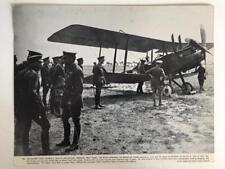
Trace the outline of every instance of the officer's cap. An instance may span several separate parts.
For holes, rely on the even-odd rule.
[[[158,60],[157,59],[156,64],[162,64],[164,62],[162,60]]]
[[[141,62],[145,62],[145,60],[143,59],[140,60]]]
[[[28,50],[28,54],[27,61],[30,61],[28,62],[33,61],[40,61],[41,63],[42,59],[42,54],[38,52],[34,51]]]
[[[101,56],[96,59],[101,60],[105,58],[105,56]]]
[[[64,58],[67,57],[75,58],[76,57],[76,53],[72,52],[69,52],[63,51],[63,56]]]
[[[62,56],[56,56],[52,58],[54,62],[55,61],[58,60],[62,58]]]
[[[77,61],[80,62],[78,61],[83,61],[83,60],[82,56],[81,58],[78,58]]]
[[[45,57],[47,58],[43,58],[44,63],[45,61],[49,61],[49,57]]]

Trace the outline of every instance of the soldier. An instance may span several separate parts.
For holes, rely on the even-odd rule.
[[[83,58],[78,58],[77,60],[78,64],[81,68],[83,71]]]
[[[42,130],[41,134],[42,150],[44,155],[50,154],[49,143],[49,132],[50,124],[45,113],[45,108],[42,102],[41,98],[39,94],[39,90],[40,86],[39,79],[40,78],[38,73],[42,66],[42,54],[34,51],[30,51],[27,58],[28,66],[17,74],[16,79],[16,89],[15,91],[17,94],[15,99],[17,100],[16,115],[15,114],[16,120],[15,136],[20,139],[16,141],[15,154],[20,155],[31,155],[29,147],[29,133],[31,128],[32,120],[36,122],[40,126]],[[17,152],[18,146],[22,146],[22,152],[21,154]]]
[[[145,60],[141,59],[139,64],[138,65],[137,70],[139,74],[144,74],[145,73],[145,69],[144,66]],[[138,93],[142,93],[143,95],[143,91],[142,87],[144,82],[142,81],[138,83],[137,92]]]
[[[17,64],[17,60],[18,62],[17,57],[18,56],[14,55],[14,75],[15,75],[20,71],[27,67],[28,64],[27,61],[23,61],[21,64]]]
[[[198,71],[198,80],[200,88],[199,91],[200,93],[205,90],[203,87],[205,79],[206,79],[206,75],[205,71],[206,73],[205,67],[203,62],[201,62],[200,65],[196,71],[197,73]]]
[[[43,102],[46,107],[47,107],[47,104],[46,97],[50,87],[50,67],[49,63],[50,63],[49,57],[47,57],[43,59],[44,63],[42,68],[41,71],[41,79],[42,77],[41,85],[43,88]]]
[[[98,64],[96,65],[94,65],[93,70],[93,83],[96,87],[95,100],[95,109],[100,109],[105,106],[100,104],[100,99],[101,91],[102,87],[106,84],[105,75],[104,75],[106,72],[105,68],[103,67],[104,59],[105,61],[104,56],[100,56],[99,58],[98,56]]]
[[[81,109],[83,106],[82,94],[83,90],[83,73],[80,67],[74,63],[76,58],[76,53],[67,52],[63,51],[63,55],[65,66],[66,81],[62,100],[62,105],[63,111],[62,118],[64,130],[64,139],[60,143],[55,146],[65,147],[71,145],[70,146],[69,148],[65,150],[66,152],[71,151],[78,149],[78,144],[80,136],[81,127],[80,122]],[[68,121],[70,117],[72,117],[74,124],[74,135],[72,144],[70,145],[70,125]]]
[[[50,101],[50,105],[51,113],[58,117],[61,115],[61,111],[60,110],[62,97],[63,93],[63,89],[65,85],[65,74],[63,66],[63,61],[62,56],[55,56],[57,57],[53,57],[53,60],[54,64],[50,71],[51,81],[51,86]]]
[[[163,82],[166,76],[165,75],[164,71],[161,67],[161,66],[163,62],[161,60],[157,60],[156,63],[155,67],[151,68],[150,70],[146,71],[146,74],[149,74],[151,78],[151,87],[153,91],[153,96],[154,106],[158,106],[156,104],[156,94],[158,90],[159,100],[159,106],[163,105],[162,104],[161,97],[162,97],[162,93],[161,93],[164,82]]]

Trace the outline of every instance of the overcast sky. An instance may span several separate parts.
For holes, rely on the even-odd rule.
[[[27,50],[34,50],[43,53],[44,57],[50,56],[51,57],[61,55],[63,50],[77,52],[77,57],[84,57],[84,64],[92,64],[98,56],[99,49],[94,47],[89,47],[51,42],[47,42],[47,38],[54,33],[59,30],[73,24],[78,24],[116,31],[122,30],[127,33],[147,37],[170,41],[171,33],[174,33],[176,38],[180,33],[183,41],[186,37],[193,38],[200,42],[200,24],[203,24],[206,30],[207,42],[213,42],[213,6],[131,6],[79,6],[45,5],[18,5],[13,8],[13,17],[15,49],[14,53],[18,56],[18,62],[21,62],[25,60],[27,56]],[[146,56],[146,54],[134,52],[128,52],[128,61],[137,61],[141,58]],[[106,61],[113,62],[114,49],[102,49],[102,55],[106,55]],[[118,61],[123,61],[124,51],[118,50]]]

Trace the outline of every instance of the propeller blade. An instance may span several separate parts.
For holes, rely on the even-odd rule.
[[[206,46],[206,33],[204,28],[202,24],[200,26],[200,30],[201,42],[204,47]]]

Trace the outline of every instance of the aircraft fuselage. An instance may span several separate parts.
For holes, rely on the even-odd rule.
[[[178,52],[169,54],[158,59],[156,60],[163,60],[163,64],[162,66],[164,70],[167,75],[171,74],[174,75],[180,72],[185,72],[200,65],[200,63],[204,58],[204,54],[202,51],[202,50],[190,48],[187,48],[187,49],[179,51]]]

